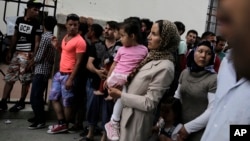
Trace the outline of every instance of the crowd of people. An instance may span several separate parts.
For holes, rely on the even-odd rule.
[[[209,141],[216,140],[225,141],[229,140],[229,124],[250,124],[249,106],[249,64],[247,60],[249,56],[249,32],[242,30],[249,23],[239,9],[247,10],[247,1],[225,0],[219,1],[218,19],[222,24],[220,36],[208,30],[200,34],[194,29],[188,30],[184,40],[180,38],[186,31],[185,24],[179,21],[173,22],[166,20],[160,20],[153,22],[148,19],[141,19],[137,17],[130,17],[119,23],[115,21],[107,21],[104,28],[91,18],[86,19],[75,14],[67,15],[65,27],[67,32],[61,42],[52,34],[57,21],[54,17],[48,16],[43,20],[43,31],[35,19],[42,5],[31,0],[27,3],[27,12],[25,16],[18,18],[16,22],[15,31],[7,58],[10,62],[8,70],[4,79],[6,83],[3,91],[3,95],[0,105],[0,111],[8,110],[7,102],[15,81],[20,80],[22,84],[21,99],[8,111],[17,112],[25,107],[25,100],[30,84],[32,83],[30,102],[35,116],[27,120],[32,123],[28,129],[38,129],[46,127],[46,115],[44,111],[44,100],[43,95],[51,75],[56,51],[60,54],[59,70],[54,74],[49,97],[56,115],[58,123],[49,126],[47,133],[51,134],[82,131],[80,141],[93,141],[95,136],[100,132],[102,133],[101,141],[111,140],[130,141]],[[83,125],[83,120],[87,120],[87,127]],[[241,50],[235,49],[239,44]],[[102,124],[98,126],[100,119]],[[73,126],[69,127],[72,122]]]

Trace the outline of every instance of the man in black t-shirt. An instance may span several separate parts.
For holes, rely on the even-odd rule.
[[[85,140],[92,140],[94,137],[94,132],[98,122],[100,113],[102,110],[102,125],[103,127],[105,123],[109,121],[113,110],[113,106],[114,104],[113,100],[106,101],[105,99],[105,95],[98,95],[94,94],[94,90],[98,89],[100,85],[101,79],[106,79],[107,71],[109,71],[104,69],[104,60],[109,59],[112,64],[112,59],[116,53],[118,48],[114,34],[114,32],[118,27],[118,23],[113,21],[109,21],[106,25],[104,31],[104,36],[105,40],[106,41],[102,42],[99,40],[99,36],[97,36],[95,29],[92,27],[96,25],[94,24],[89,28],[88,37],[91,41],[91,45],[89,48],[89,57],[87,65],[87,69],[89,70],[91,74],[89,76],[86,87],[87,91],[87,121],[89,125],[87,136],[82,139]],[[106,136],[106,135],[104,131],[101,141],[105,140]],[[94,34],[94,39],[89,37],[93,37]]]
[[[11,108],[10,107],[10,112],[17,112],[25,107],[25,101],[32,78],[31,66],[34,55],[38,49],[40,38],[42,31],[41,26],[36,18],[39,14],[39,10],[42,6],[42,3],[39,3],[33,0],[29,0],[27,3],[27,11],[25,16],[17,18],[16,22],[14,36],[13,34],[11,45],[8,53],[6,59],[10,63],[8,68],[7,73],[4,79],[6,83],[4,87],[2,99],[0,103],[0,111],[3,110],[3,111],[7,110],[7,100],[10,96],[15,81],[19,80],[22,84],[21,97],[19,101]]]

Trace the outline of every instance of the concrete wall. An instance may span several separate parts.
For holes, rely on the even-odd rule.
[[[57,13],[58,14],[66,15],[70,13],[75,13],[82,16],[91,17],[95,19],[104,20],[104,21],[108,20],[112,20],[121,21],[125,18],[132,16],[138,16],[142,18],[149,18],[154,21],[160,19],[167,19],[173,21],[182,21],[186,25],[186,29],[195,29],[201,33],[205,30],[206,16],[208,5],[209,0],[58,0]],[[0,1],[0,29],[4,32],[6,32],[6,27],[2,20],[4,1]],[[10,16],[16,15],[16,8],[15,4],[9,4],[8,9],[7,15]],[[46,4],[53,4],[53,0],[46,0]],[[52,9],[44,9],[49,11],[49,15],[53,14]],[[25,5],[22,5],[23,9],[25,8]],[[22,9],[20,13],[22,15]]]

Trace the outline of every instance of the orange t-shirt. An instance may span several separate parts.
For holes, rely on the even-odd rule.
[[[74,68],[76,61],[76,54],[79,53],[84,53],[86,50],[86,43],[84,39],[78,34],[67,42],[65,42],[65,36],[62,42],[62,49],[60,63],[60,71],[63,72],[72,72]]]

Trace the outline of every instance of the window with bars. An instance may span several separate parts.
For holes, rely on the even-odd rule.
[[[207,16],[206,27],[206,31],[210,31],[216,33],[216,34],[218,33],[217,28],[216,12],[218,4],[218,0],[210,0],[208,8]]]

